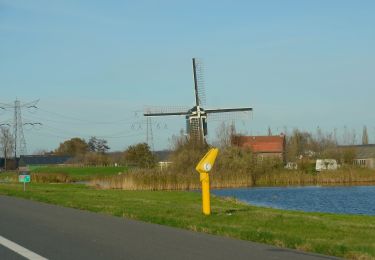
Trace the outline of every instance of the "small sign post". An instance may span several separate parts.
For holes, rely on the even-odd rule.
[[[19,182],[23,183],[23,190],[26,191],[26,183],[29,183],[31,180],[30,174],[26,172],[25,172],[20,175],[19,176]]]

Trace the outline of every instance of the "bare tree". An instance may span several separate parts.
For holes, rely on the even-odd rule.
[[[14,139],[9,128],[1,127],[0,130],[0,144],[2,156],[4,157],[4,167],[6,170],[7,166],[7,159],[12,155],[14,147],[14,143],[13,139]]]
[[[362,143],[363,145],[367,145],[369,143],[368,136],[367,128],[365,125],[363,128],[362,139]]]
[[[343,144],[345,145],[349,145],[350,143],[350,134],[348,129],[347,126],[344,126],[343,135]]]
[[[272,131],[270,126],[268,126],[268,131],[267,129],[268,135],[268,136],[272,136]]]
[[[224,122],[222,122],[218,128],[216,132],[217,141],[217,145],[222,148],[225,147],[231,146],[232,137],[236,134],[234,123],[227,124]]]
[[[351,132],[350,139],[351,139],[350,142],[351,145],[355,145],[357,142],[357,134],[355,129],[353,128]]]

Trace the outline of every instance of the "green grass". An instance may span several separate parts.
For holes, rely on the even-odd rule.
[[[128,168],[126,167],[115,167],[111,166],[105,167],[63,167],[50,166],[46,167],[39,167],[32,169],[31,173],[38,174],[38,173],[45,174],[65,174],[69,176],[71,180],[76,181],[81,181],[88,180],[95,177],[116,175],[121,172],[122,173],[127,172]]]
[[[369,216],[343,215],[289,211],[250,206],[231,199],[213,197],[211,202],[212,210],[212,215],[208,217],[201,215],[201,195],[197,192],[171,191],[142,191],[98,190],[90,188],[83,185],[61,184],[31,184],[27,186],[27,192],[22,192],[22,185],[16,184],[0,184],[0,194],[20,197],[59,205],[108,214],[121,217],[127,217],[144,221],[203,232],[276,245],[275,246],[293,248],[313,252],[344,257],[351,259],[375,259],[375,217]]]

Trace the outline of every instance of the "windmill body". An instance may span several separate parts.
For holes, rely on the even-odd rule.
[[[205,104],[205,95],[203,77],[202,68],[201,64],[197,62],[195,58],[192,59],[193,65],[194,91],[195,93],[195,105],[193,108],[184,110],[180,109],[162,109],[164,108],[154,109],[146,108],[143,116],[170,116],[174,115],[185,116],[186,122],[186,127],[190,137],[203,142],[208,132],[207,127],[207,120],[210,114],[229,113],[243,112],[247,113],[253,110],[249,107],[233,108],[205,109],[201,106]]]

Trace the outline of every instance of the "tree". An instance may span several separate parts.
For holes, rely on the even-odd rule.
[[[232,137],[236,134],[236,131],[234,123],[227,124],[224,122],[222,122],[216,131],[217,139],[217,145],[222,148],[226,147],[231,146]]]
[[[270,125],[267,130],[268,136],[272,136],[272,131]]]
[[[110,148],[107,143],[107,140],[101,139],[99,139],[93,136],[92,138],[91,136],[88,142],[88,148],[90,152],[106,153]]]
[[[192,139],[185,135],[181,132],[179,136],[172,136],[172,152],[169,156],[168,160],[172,162],[171,167],[168,168],[172,171],[170,172],[175,172],[181,174],[189,174],[193,173],[196,174],[195,166],[206,153],[209,147],[207,143],[196,142],[196,140]]]
[[[98,140],[96,137],[93,136],[91,137],[90,138],[87,144],[88,144],[88,150],[91,152],[96,152],[96,148]]]
[[[59,155],[65,155],[74,156],[81,155],[85,154],[88,150],[88,145],[85,140],[77,137],[76,137],[59,144],[59,146],[55,151],[55,153]]]
[[[125,152],[125,159],[128,163],[137,165],[138,167],[145,168],[151,168],[155,167],[156,163],[156,159],[154,155],[151,151],[150,148],[147,143],[138,143],[140,144],[133,145],[128,147],[128,148]]]
[[[293,162],[302,155],[303,156],[304,155],[306,151],[311,149],[313,145],[313,139],[311,134],[307,132],[303,132],[297,129],[294,129],[292,135],[288,136],[287,135],[286,146],[286,151],[287,161],[289,161]]]
[[[76,158],[77,161],[85,164],[86,165],[93,165],[98,166],[96,165],[104,166],[108,166],[113,160],[106,154],[102,153],[90,152],[86,153],[86,154],[79,158]]]
[[[110,148],[107,143],[107,140],[101,139],[99,139],[97,145],[97,152],[98,152],[103,154],[107,152]]]
[[[336,148],[337,144],[337,142],[335,138],[335,133],[325,133],[320,129],[322,128],[318,127],[316,137],[312,139],[312,141],[314,144],[314,151],[320,156],[326,152],[328,150],[332,150]]]
[[[363,145],[367,145],[369,143],[368,136],[367,128],[365,125],[363,128],[362,141],[362,143]]]
[[[351,145],[355,145],[357,142],[357,134],[355,129],[353,128],[351,132],[350,139],[351,139],[350,142]]]
[[[13,152],[14,146],[14,139],[9,129],[10,128],[1,127],[0,130],[0,140],[1,152],[4,158],[4,167],[6,170],[7,166],[7,158],[9,158]]]
[[[356,149],[354,148],[347,148],[343,150],[342,154],[342,158],[343,162],[350,165],[354,163],[353,162],[356,156]]]

